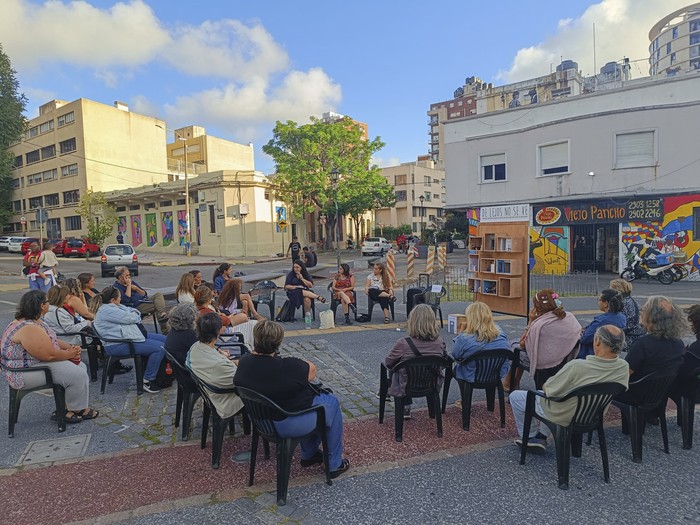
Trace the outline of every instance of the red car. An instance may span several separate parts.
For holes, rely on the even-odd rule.
[[[34,242],[39,243],[39,238],[34,238],[30,237],[23,241],[23,242],[21,246],[21,254],[25,256],[29,249],[30,244]]]
[[[81,257],[79,256],[85,257],[97,255],[100,253],[100,249],[98,245],[86,238],[70,238],[65,241],[65,244],[63,254],[65,257],[76,256]]]
[[[54,254],[58,256],[63,256],[66,243],[66,239],[49,239],[48,243],[51,243]]]

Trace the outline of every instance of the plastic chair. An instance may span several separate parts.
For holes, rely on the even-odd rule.
[[[265,396],[247,388],[237,387],[247,413],[253,424],[249,477],[248,486],[253,486],[259,438],[261,435],[264,441],[265,459],[269,459],[269,442],[276,443],[277,481],[277,506],[286,505],[286,501],[293,453],[298,443],[313,434],[318,433],[320,437],[322,445],[324,470],[327,484],[332,485],[329,466],[328,444],[324,408],[320,405],[296,412],[287,412]],[[306,435],[290,438],[283,438],[277,432],[274,422],[291,417],[305,415],[303,414],[316,413],[316,427]]]
[[[0,362],[0,369],[7,372],[20,372],[24,373],[32,371],[42,371],[45,375],[45,383],[37,387],[25,389],[16,389],[9,385],[8,428],[8,438],[14,438],[14,428],[17,421],[22,398],[32,392],[48,388],[52,388],[56,409],[56,413],[59,433],[66,430],[65,412],[66,414],[65,401],[65,389],[63,386],[53,383],[51,371],[49,367],[43,366],[37,366],[25,368],[18,368],[8,367]]]
[[[330,305],[330,309],[333,313],[335,319],[338,306],[340,306],[341,302],[333,297],[334,293],[332,288],[333,282],[330,282],[327,287],[327,289],[330,293],[331,300]],[[356,321],[357,318],[356,295],[353,293],[353,302],[349,304],[349,309],[352,313]]]
[[[249,291],[255,308],[257,310],[259,304],[265,304],[268,306],[270,313],[270,318],[274,320],[275,312],[275,301],[277,286],[273,281],[267,280],[258,283]],[[259,293],[254,294],[255,290]]]
[[[79,336],[81,340],[81,348],[87,351],[88,357],[88,368],[91,382],[96,382],[99,365],[98,349],[99,341],[96,336],[92,336],[92,342],[88,343],[88,338],[90,335],[82,332],[72,333],[55,332],[56,336],[60,339],[64,337],[72,337]]]
[[[105,349],[105,354],[106,360],[103,369],[100,394],[104,394],[107,383],[112,384],[115,374],[112,366],[113,362],[125,359],[133,359],[136,378],[136,383],[137,395],[143,395],[144,363],[143,356],[136,354],[135,343],[132,341],[127,341],[115,339],[105,339],[92,327],[102,344],[106,349],[106,343],[128,343],[129,347],[129,356],[111,356]]]
[[[501,429],[505,427],[505,398],[500,373],[505,362],[513,359],[513,352],[509,349],[495,349],[477,353],[464,360],[455,361],[455,367],[472,363],[476,366],[475,371],[475,377],[473,382],[468,382],[458,378],[453,374],[460,388],[462,407],[462,430],[469,430],[470,424],[472,397],[473,389],[483,389],[486,393],[488,411],[493,412],[495,408],[495,395],[498,391]],[[446,409],[450,383],[446,379],[443,391],[442,414]]]
[[[443,320],[443,316],[440,304],[441,298],[445,296],[447,292],[444,286],[440,285],[435,285],[440,287],[440,291],[432,291],[432,286],[425,288],[423,295],[425,303],[426,304],[431,307],[437,318],[439,312],[440,325],[442,329],[444,325]]]
[[[691,371],[688,376],[692,378],[687,381],[682,392],[677,396],[671,396],[678,408],[677,420],[682,429],[683,449],[687,450],[692,449],[695,406],[698,402],[698,391],[700,388],[700,365]]]
[[[156,312],[152,312],[154,313],[141,313],[141,318],[142,320],[148,316],[152,316],[154,324],[155,334],[159,333],[159,325],[157,317]],[[149,300],[145,299],[147,300],[143,300],[141,304],[145,303],[149,304],[153,304],[153,301]]]
[[[658,375],[658,372],[654,372],[629,384],[627,395],[635,400],[632,404],[628,401],[613,400],[613,405],[620,408],[623,417],[622,424],[623,433],[629,431],[631,439],[633,462],[642,463],[642,437],[645,426],[645,417],[648,412],[659,417],[660,426],[665,453],[669,454],[667,426],[665,414],[668,391],[676,378],[676,374],[668,375]]]
[[[201,395],[199,389],[188,368],[183,365],[170,353],[166,349],[165,354],[166,358],[171,365],[177,384],[176,413],[174,425],[178,429],[182,417],[182,441],[188,441],[189,437],[190,427],[194,405]],[[184,415],[182,413],[184,407]]]
[[[528,391],[521,449],[520,465],[524,465],[525,461],[530,430],[533,417],[545,423],[553,433],[555,442],[559,489],[568,490],[569,486],[570,456],[581,457],[583,433],[597,430],[603,466],[605,483],[609,483],[609,466],[603,419],[604,412],[614,397],[625,391],[625,386],[619,383],[597,383],[578,388],[564,396],[558,397],[548,397],[537,391]],[[536,397],[540,397],[554,403],[576,398],[577,402],[575,411],[569,426],[563,426],[552,422],[536,413],[535,408]]]
[[[379,304],[379,302],[375,301],[368,296],[368,315],[370,318],[370,322],[372,317],[373,311],[375,304]],[[394,301],[390,301],[389,303],[389,307],[391,314],[392,320],[395,320]]]
[[[227,426],[233,434],[235,427],[235,415],[242,414],[244,434],[249,436],[250,432],[250,422],[243,410],[240,411],[233,415],[226,418],[222,418],[213,404],[209,395],[210,393],[223,394],[237,394],[237,389],[234,387],[222,388],[216,387],[198,377],[194,371],[188,369],[199,390],[204,402],[204,406],[202,424],[201,447],[202,449],[206,448],[206,444],[207,438],[210,413],[212,417],[212,468],[217,469],[220,467],[220,461],[223,444],[224,432]]]
[[[383,424],[387,393],[390,385],[389,370],[394,374],[404,372],[407,377],[405,396],[401,397],[395,396],[395,441],[402,442],[403,437],[403,413],[406,397],[425,397],[428,405],[429,417],[436,419],[438,438],[443,436],[440,396],[438,381],[440,377],[439,370],[451,370],[451,362],[448,357],[436,356],[422,356],[408,359],[400,362],[390,369],[381,362],[380,373],[380,390],[379,423]]]

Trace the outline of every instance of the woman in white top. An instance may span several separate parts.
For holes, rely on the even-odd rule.
[[[365,291],[369,298],[379,303],[384,313],[384,323],[388,325],[390,321],[389,312],[389,304],[396,300],[389,276],[383,263],[375,263],[372,274],[368,275],[365,285]]]
[[[194,298],[195,290],[194,283],[195,279],[193,275],[189,272],[182,275],[176,290],[176,297],[179,304],[194,304]],[[200,277],[201,279],[201,272]]]

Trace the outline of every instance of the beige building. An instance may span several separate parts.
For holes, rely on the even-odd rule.
[[[651,76],[673,76],[682,71],[700,70],[700,3],[696,3],[672,12],[654,25],[649,33],[650,44],[649,49],[650,54],[649,61],[650,67],[649,72]]]
[[[428,155],[420,157],[415,161],[381,169],[382,174],[394,189],[396,197],[396,205],[392,208],[382,208],[375,211],[376,225],[380,229],[384,226],[397,227],[406,224],[410,225],[414,233],[419,234],[426,228],[434,227],[444,215],[444,206],[446,198],[445,189],[445,171],[437,168],[435,163]]]
[[[189,178],[190,218],[192,244],[191,249],[193,254],[222,257],[251,256],[268,256],[284,251],[291,238],[289,227],[283,233],[277,225],[278,209],[286,205],[274,200],[267,177],[260,173],[250,170],[220,170]],[[174,181],[109,192],[106,197],[116,208],[119,219],[117,230],[122,232],[127,243],[134,245],[139,253],[185,253],[185,216],[186,205],[182,181]],[[115,242],[116,234],[109,242]]]
[[[167,180],[164,131],[156,126],[165,126],[160,120],[130,112],[125,104],[117,102],[112,106],[81,98],[72,102],[53,100],[39,107],[39,116],[29,121],[28,129],[20,141],[9,149],[15,157],[12,202],[13,214],[5,227],[5,232],[23,232],[39,236],[39,225],[35,219],[37,210],[41,207],[49,213],[45,233],[49,237],[67,237],[85,234],[86,230],[75,209],[79,199],[87,190],[104,191],[141,185],[145,182],[156,184]],[[26,219],[26,225],[22,225],[22,218]]]

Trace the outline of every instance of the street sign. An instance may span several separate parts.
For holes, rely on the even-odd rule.
[[[44,223],[46,223],[48,219],[48,211],[45,209],[41,208],[36,210],[36,218],[37,222]]]
[[[20,219],[20,222],[22,226],[26,225],[27,221],[26,217],[22,216]]]
[[[282,229],[286,228],[288,224],[285,220],[281,220],[276,224]]]
[[[325,225],[327,223],[327,219],[326,216],[321,216],[320,219],[320,224]]]

